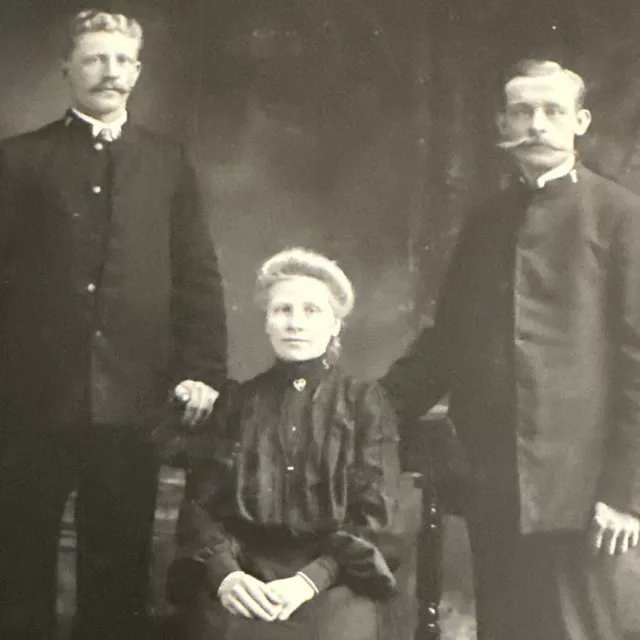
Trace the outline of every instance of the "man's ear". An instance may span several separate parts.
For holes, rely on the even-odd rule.
[[[495,123],[498,131],[501,136],[504,136],[506,132],[506,118],[505,113],[501,111],[496,114],[495,119]]]
[[[135,69],[136,73],[135,78],[133,81],[131,88],[132,89],[135,87],[142,71],[143,66],[141,62],[137,60]]]
[[[583,108],[578,111],[576,115],[576,123],[575,132],[576,136],[581,136],[585,134],[589,127],[591,122],[592,118],[591,114],[589,110]]]

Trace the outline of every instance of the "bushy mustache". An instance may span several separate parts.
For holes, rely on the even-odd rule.
[[[110,83],[104,82],[106,83],[101,83],[92,88],[90,92],[97,93],[109,90],[118,92],[124,95],[125,94],[129,93],[129,89],[118,84]]]
[[[554,150],[565,151],[566,148],[551,143],[547,141],[527,136],[524,136],[515,140],[504,140],[497,143],[498,147],[505,150],[510,150],[518,147],[527,146],[544,146]]]

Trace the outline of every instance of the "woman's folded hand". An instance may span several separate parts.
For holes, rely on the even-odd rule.
[[[274,583],[267,584],[250,575],[240,571],[235,571],[225,577],[218,590],[218,596],[222,605],[229,613],[247,618],[254,618],[269,621],[275,620],[283,610],[282,599],[270,585]]]
[[[313,583],[307,578],[298,574],[289,578],[272,581],[266,584],[280,597],[281,605],[281,609],[277,616],[278,620],[286,620],[303,604],[315,596],[317,592],[312,585]]]

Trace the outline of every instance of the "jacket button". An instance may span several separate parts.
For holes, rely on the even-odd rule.
[[[90,283],[87,287],[87,291],[90,293],[94,293],[96,290],[96,286],[94,283]]]
[[[100,185],[96,185],[92,187],[92,190],[94,194],[99,194],[102,192],[102,188]]]

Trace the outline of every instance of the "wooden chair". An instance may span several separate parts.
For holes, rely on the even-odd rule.
[[[446,409],[438,408],[419,421],[403,426],[401,430],[401,455],[403,467],[403,509],[408,522],[406,554],[396,575],[401,594],[383,608],[384,627],[388,632],[386,637],[396,640],[440,640],[439,606],[442,595],[442,521],[444,511],[455,512],[459,505],[455,504],[456,489],[439,478],[439,461],[447,457],[445,442],[451,431],[446,419]],[[164,595],[164,580],[173,549],[173,530],[182,493],[183,477],[181,472],[166,466],[161,474],[160,495],[156,520],[156,562],[154,566],[154,613],[162,623],[157,640],[173,640],[175,636],[167,626],[171,617]],[[441,500],[438,489],[444,487],[447,499],[444,505]]]
[[[417,541],[416,590],[418,613],[414,640],[440,640],[439,607],[443,592],[442,584],[443,580],[442,560],[443,554],[443,515],[447,513],[460,515],[464,512],[465,480],[465,466],[451,424],[447,418],[445,406],[439,406],[419,420],[401,426],[401,456],[403,468],[412,475],[417,486],[421,489],[422,509],[422,523]]]
[[[431,426],[420,422],[403,431],[404,467],[406,471],[403,478],[404,509],[410,519],[406,556],[397,575],[401,594],[385,611],[394,640],[439,640],[438,611],[442,588],[441,550],[442,540],[442,515],[436,492],[434,467],[429,460],[429,455],[433,455],[433,446],[429,444],[432,430]],[[151,614],[158,620],[157,640],[176,640],[175,632],[171,627],[171,610],[164,597],[166,571],[173,554],[173,537],[176,517],[183,493],[183,471],[164,466],[160,476],[160,488],[154,537],[155,559],[152,572]],[[69,508],[64,519],[64,535],[61,551],[60,612],[62,616],[62,629],[66,628],[75,603],[75,590],[72,577],[75,539]]]

